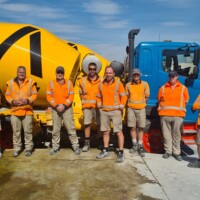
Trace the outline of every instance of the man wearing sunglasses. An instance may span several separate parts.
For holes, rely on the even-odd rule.
[[[52,107],[53,124],[52,139],[52,148],[49,154],[52,155],[58,152],[60,148],[60,131],[62,124],[62,120],[64,125],[67,130],[72,147],[76,155],[80,154],[78,139],[76,134],[74,118],[73,113],[72,104],[74,97],[74,90],[72,82],[70,80],[64,79],[64,67],[60,66],[56,68],[56,79],[50,81],[47,87],[47,100],[50,104]]]
[[[127,83],[126,87],[126,91],[128,98],[127,120],[127,124],[129,128],[130,126],[130,132],[133,146],[132,147],[129,151],[130,153],[134,153],[138,152],[141,157],[145,156],[144,151],[145,153],[143,146],[143,137],[144,133],[143,131],[146,125],[146,109],[145,111],[146,103],[150,95],[150,92],[148,83],[140,79],[141,75],[141,73],[139,69],[138,68],[134,68],[132,74],[133,78],[131,82]],[[138,133],[138,138],[137,135],[137,131]]]
[[[181,139],[181,129],[183,121],[184,116],[185,118],[186,112],[186,106],[189,100],[189,96],[188,89],[182,84],[178,81],[178,73],[175,71],[170,71],[168,76],[169,78],[168,82],[159,89],[158,96],[158,102],[159,104],[158,109],[158,113],[160,117],[161,127],[163,133],[165,154],[163,154],[163,158],[167,159],[173,155],[176,160],[180,161],[182,160],[181,153],[180,143]]]
[[[79,80],[79,84],[80,92],[82,103],[83,112],[84,116],[84,130],[85,138],[84,145],[82,150],[83,152],[87,152],[89,150],[90,146],[91,125],[93,118],[94,118],[97,125],[97,128],[98,136],[100,136],[99,125],[100,127],[100,120],[99,111],[97,107],[96,100],[96,96],[98,89],[99,81],[100,83],[101,79],[98,75],[97,71],[97,67],[96,63],[89,63],[88,68],[88,75]],[[102,140],[102,137],[100,137],[100,140]]]

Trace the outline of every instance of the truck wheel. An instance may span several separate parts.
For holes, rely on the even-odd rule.
[[[158,129],[154,128],[156,129],[151,129],[144,134],[143,140],[143,144],[146,151],[150,153],[162,153],[164,152],[164,148],[163,137],[162,133],[160,129]]]

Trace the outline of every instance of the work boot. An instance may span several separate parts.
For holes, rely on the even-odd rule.
[[[13,157],[18,157],[20,155],[21,151],[22,150],[17,150],[19,151],[15,150],[13,153]]]
[[[138,144],[136,143],[134,143],[132,147],[129,151],[129,153],[133,154],[137,152],[138,148]]]
[[[28,157],[32,155],[32,150],[26,150],[25,152],[25,156]]]
[[[85,140],[85,142],[84,146],[82,150],[83,152],[87,152],[90,148],[90,140]]]
[[[199,159],[194,162],[189,163],[187,166],[191,168],[200,168],[200,159]]]
[[[165,155],[164,153],[162,157],[166,159],[167,159],[172,155],[168,153],[165,153]]]
[[[174,158],[178,161],[182,161],[182,157],[179,155],[174,155]]]
[[[97,159],[101,159],[108,156],[109,155],[108,151],[107,151],[104,149],[103,149],[100,154],[96,155],[96,156]]]
[[[76,155],[80,155],[80,148],[78,146],[74,146],[73,149],[73,150]]]
[[[138,145],[138,153],[141,157],[145,157],[145,151],[142,144],[140,145]]]
[[[118,156],[117,162],[122,163],[124,160],[124,155],[121,151],[120,153],[119,151]]]
[[[59,150],[59,148],[52,148],[49,153],[49,155],[53,155],[57,153]]]

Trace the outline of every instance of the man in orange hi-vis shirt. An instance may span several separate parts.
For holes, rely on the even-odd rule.
[[[127,121],[128,128],[129,126],[130,128],[130,132],[133,146],[132,147],[129,151],[130,153],[134,153],[138,151],[138,153],[141,157],[145,157],[144,151],[145,153],[143,146],[143,139],[144,131],[143,131],[146,125],[146,109],[145,111],[146,103],[150,95],[150,93],[149,86],[147,82],[141,80],[141,73],[139,69],[138,68],[134,68],[132,73],[132,77],[133,77],[132,81],[126,84],[126,90],[128,97]],[[138,138],[137,135],[137,128],[138,130]]]
[[[104,148],[103,149],[101,153],[96,156],[97,160],[108,156],[109,155],[108,150],[110,135],[109,135],[111,130],[110,123],[112,120],[113,128],[113,132],[117,134],[118,138],[118,145],[119,149],[118,156],[118,162],[123,162],[124,158],[123,150],[124,144],[124,136],[122,130],[122,112],[126,104],[127,98],[125,90],[122,83],[121,83],[119,79],[114,78],[115,74],[114,70],[111,66],[107,66],[105,70],[105,78],[99,85],[99,90],[97,94],[97,103],[98,107],[100,110],[100,116],[101,122],[100,129],[103,133]]]
[[[72,104],[74,97],[74,91],[72,82],[70,80],[64,79],[64,67],[60,66],[56,68],[56,79],[50,81],[47,87],[47,100],[50,104],[52,107],[53,124],[52,139],[52,149],[48,154],[53,155],[59,151],[60,147],[60,132],[62,124],[62,119],[63,123],[67,130],[72,147],[76,155],[80,154],[78,139],[76,134],[74,118],[73,113]]]
[[[181,132],[183,120],[186,114],[186,106],[189,100],[189,96],[188,89],[182,84],[178,81],[178,73],[175,71],[170,71],[168,77],[169,75],[169,81],[159,89],[158,96],[158,100],[159,104],[158,109],[158,113],[160,117],[161,125],[162,130],[164,139],[164,144],[165,154],[163,154],[163,158],[168,159],[172,154],[176,160],[180,161],[182,160],[181,153],[180,143],[181,139]]]
[[[199,111],[197,125],[198,129],[197,132],[196,141],[197,147],[198,159],[194,162],[189,163],[188,166],[188,167],[195,168],[200,168],[200,93],[199,95],[195,101],[193,105],[193,110],[197,110]]]
[[[22,150],[22,144],[21,133],[22,125],[24,130],[25,148],[25,156],[31,156],[32,154],[34,144],[33,143],[33,138],[32,134],[33,126],[33,103],[37,97],[36,82],[31,79],[26,77],[26,68],[23,66],[19,66],[17,69],[17,77],[8,81],[7,84],[7,89],[5,95],[5,97],[8,102],[11,106],[11,122],[13,133],[13,146],[14,148],[13,157],[18,157]]]
[[[96,95],[98,90],[99,83],[101,80],[97,72],[97,67],[96,63],[89,63],[88,68],[88,75],[80,79],[79,84],[81,98],[82,106],[84,117],[84,128],[85,138],[84,145],[82,150],[83,152],[87,152],[90,148],[90,144],[91,126],[92,120],[94,117],[97,127],[97,131],[99,139],[103,137],[100,136],[100,117],[99,110],[97,107],[96,99]]]

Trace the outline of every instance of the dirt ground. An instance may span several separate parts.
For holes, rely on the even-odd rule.
[[[70,148],[61,149],[57,154],[52,156],[48,155],[49,148],[44,149],[36,149],[31,157],[25,157],[24,152],[17,158],[12,158],[12,150],[5,150],[3,156],[0,160],[0,200],[44,200],[48,199],[55,200],[110,200],[131,200],[136,199],[149,200],[153,198],[145,196],[140,192],[139,187],[141,184],[150,183],[153,181],[138,174],[134,166],[136,163],[128,156],[128,150],[125,155],[126,157],[124,163],[116,163],[116,152],[110,152],[110,156],[102,160],[97,160],[96,155],[100,151],[93,147],[89,152],[76,156]],[[140,160],[136,162],[143,162]]]

